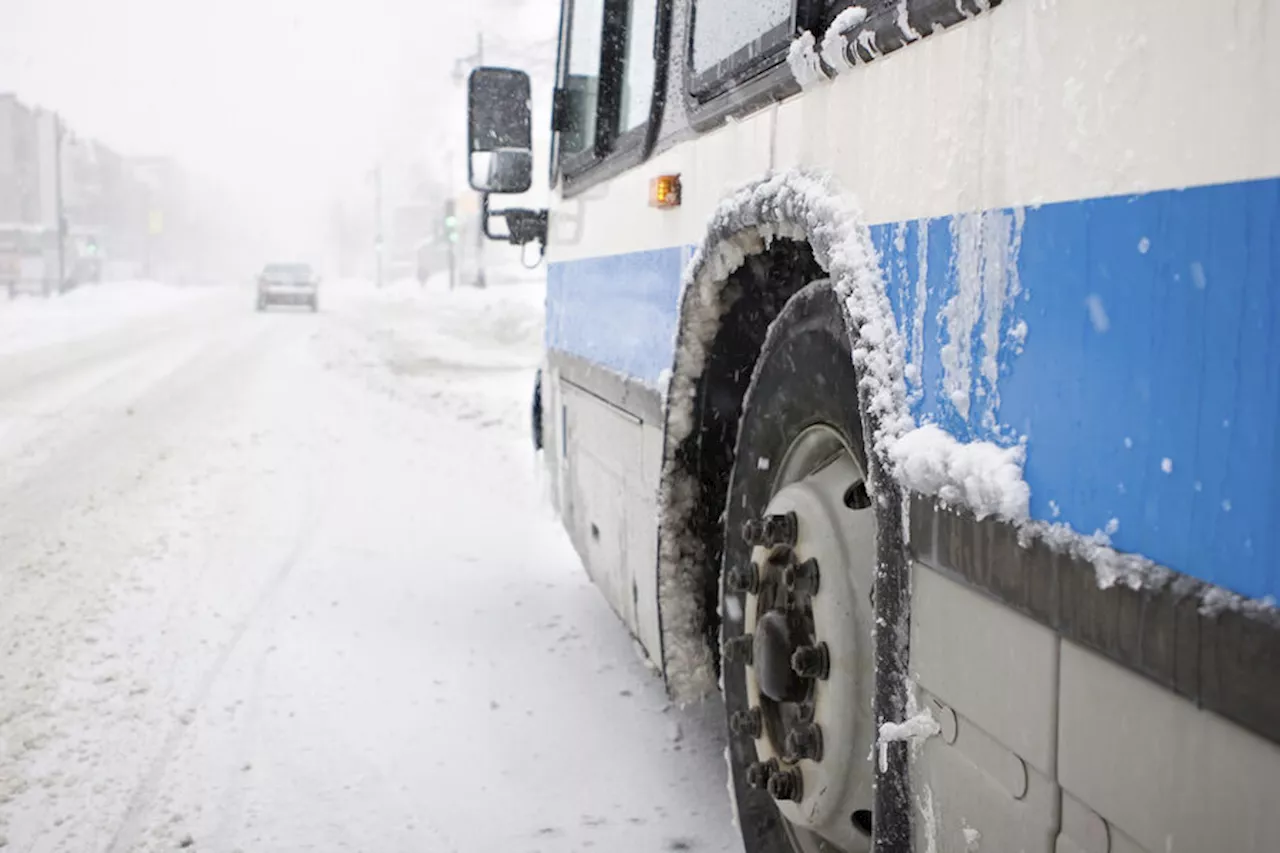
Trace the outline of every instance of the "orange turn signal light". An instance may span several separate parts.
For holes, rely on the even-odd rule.
[[[672,208],[681,205],[681,183],[679,174],[661,175],[651,179],[649,191],[649,206],[661,209]]]

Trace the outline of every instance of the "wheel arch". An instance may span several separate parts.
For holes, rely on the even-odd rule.
[[[742,402],[770,323],[791,295],[814,278],[830,277],[840,293],[856,367],[860,374],[861,409],[871,477],[883,528],[895,530],[893,564],[905,565],[902,531],[902,502],[885,454],[886,439],[911,428],[903,376],[904,352],[869,231],[853,201],[829,177],[804,171],[791,171],[751,184],[726,199],[713,214],[703,240],[685,270],[672,371],[666,398],[662,466],[659,497],[658,602],[663,671],[670,694],[678,701],[694,701],[718,690],[718,586],[721,520]]]

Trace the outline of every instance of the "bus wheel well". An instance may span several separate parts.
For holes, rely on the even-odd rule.
[[[744,398],[769,327],[790,297],[809,282],[826,276],[807,241],[780,238],[758,246],[722,284],[724,308],[709,347],[702,355],[702,370],[691,390],[692,407],[684,435],[673,448],[670,421],[664,479],[665,524],[676,523],[680,529],[665,531],[659,560],[678,569],[678,577],[660,577],[660,612],[662,623],[664,668],[672,695],[685,699],[714,687],[719,665],[719,574],[723,548],[722,521]],[[680,494],[670,494],[678,481]],[[678,519],[669,511],[679,506]],[[670,477],[673,468],[684,476]]]

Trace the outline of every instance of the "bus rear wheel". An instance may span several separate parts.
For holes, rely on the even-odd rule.
[[[789,299],[769,332],[746,395],[726,502],[721,590],[722,674],[728,723],[731,781],[746,853],[852,853],[871,849],[874,660],[872,641],[873,610],[870,595],[876,561],[876,516],[867,489],[867,465],[858,404],[858,378],[850,353],[850,339],[838,297],[829,282],[817,281]]]

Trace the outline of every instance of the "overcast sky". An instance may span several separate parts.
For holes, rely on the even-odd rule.
[[[337,186],[353,181],[382,154],[403,160],[418,151],[442,164],[438,149],[463,141],[462,94],[450,77],[455,58],[473,51],[478,28],[486,29],[488,62],[521,64],[530,42],[553,43],[559,0],[146,0],[0,0],[0,89],[63,114],[75,129],[127,153],[171,154],[240,195],[261,199],[277,217],[327,201]]]

